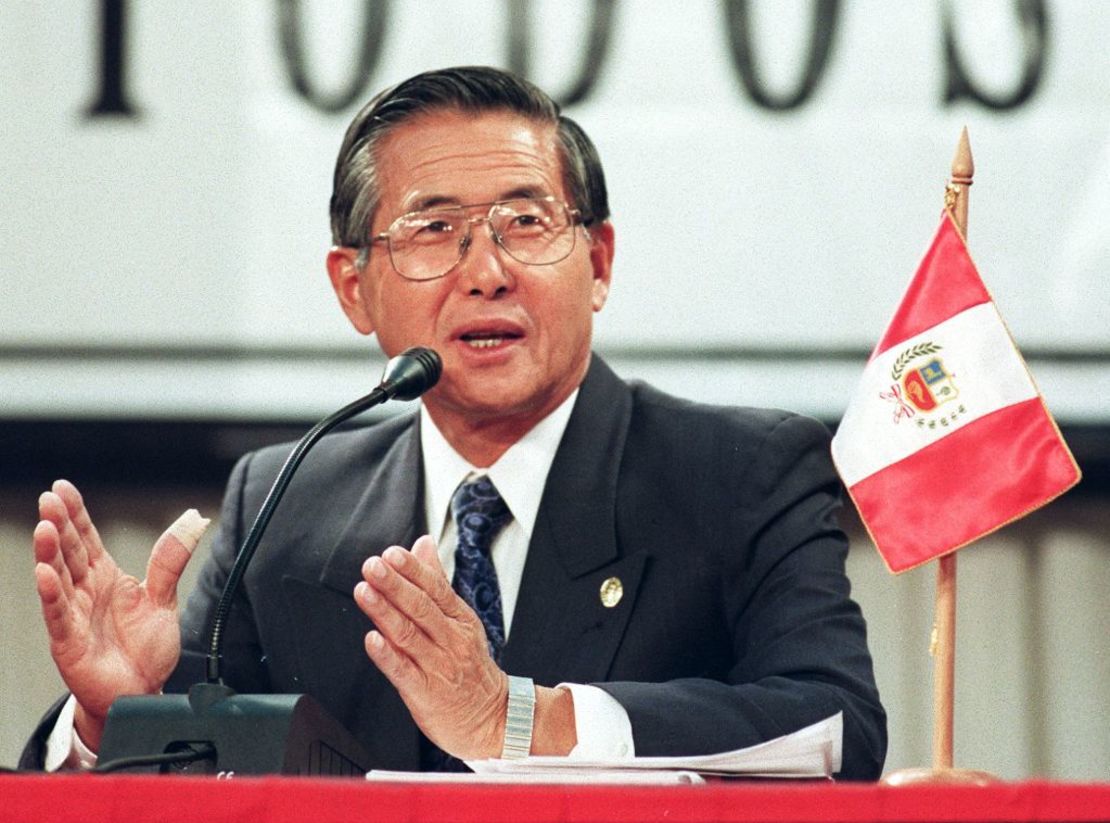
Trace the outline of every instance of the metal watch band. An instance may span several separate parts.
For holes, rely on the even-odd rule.
[[[504,742],[501,757],[505,759],[519,759],[529,756],[533,732],[535,701],[535,692],[534,683],[531,678],[508,675],[508,696]]]

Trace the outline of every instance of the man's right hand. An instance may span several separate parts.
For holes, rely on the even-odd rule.
[[[67,481],[59,480],[39,498],[40,521],[33,534],[36,583],[50,640],[51,654],[62,677],[76,699],[75,727],[84,744],[94,751],[98,749],[108,709],[117,696],[158,693],[177,664],[180,654],[180,636],[177,619],[177,583],[208,522],[194,510],[187,511],[157,540],[151,552],[145,582],[123,573],[103,546],[77,488]]]

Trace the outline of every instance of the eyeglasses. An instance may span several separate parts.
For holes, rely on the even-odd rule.
[[[550,265],[568,258],[575,246],[575,226],[585,223],[580,212],[551,196],[547,196],[414,211],[398,217],[386,231],[371,238],[371,243],[386,242],[392,266],[398,274],[409,280],[424,281],[443,277],[461,261],[471,243],[473,225],[488,222],[494,242],[512,258],[527,265]],[[472,210],[489,206],[486,216],[474,215]]]

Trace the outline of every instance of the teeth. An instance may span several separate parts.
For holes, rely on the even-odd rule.
[[[498,346],[502,343],[504,338],[500,337],[490,337],[486,338],[466,339],[468,345],[474,348],[490,348]]]

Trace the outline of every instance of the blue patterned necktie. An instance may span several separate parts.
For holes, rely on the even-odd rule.
[[[452,498],[452,508],[458,532],[458,543],[455,556],[454,589],[480,617],[485,628],[491,656],[498,662],[505,642],[505,634],[500,590],[490,551],[494,538],[512,516],[492,481],[486,475],[459,486]]]

